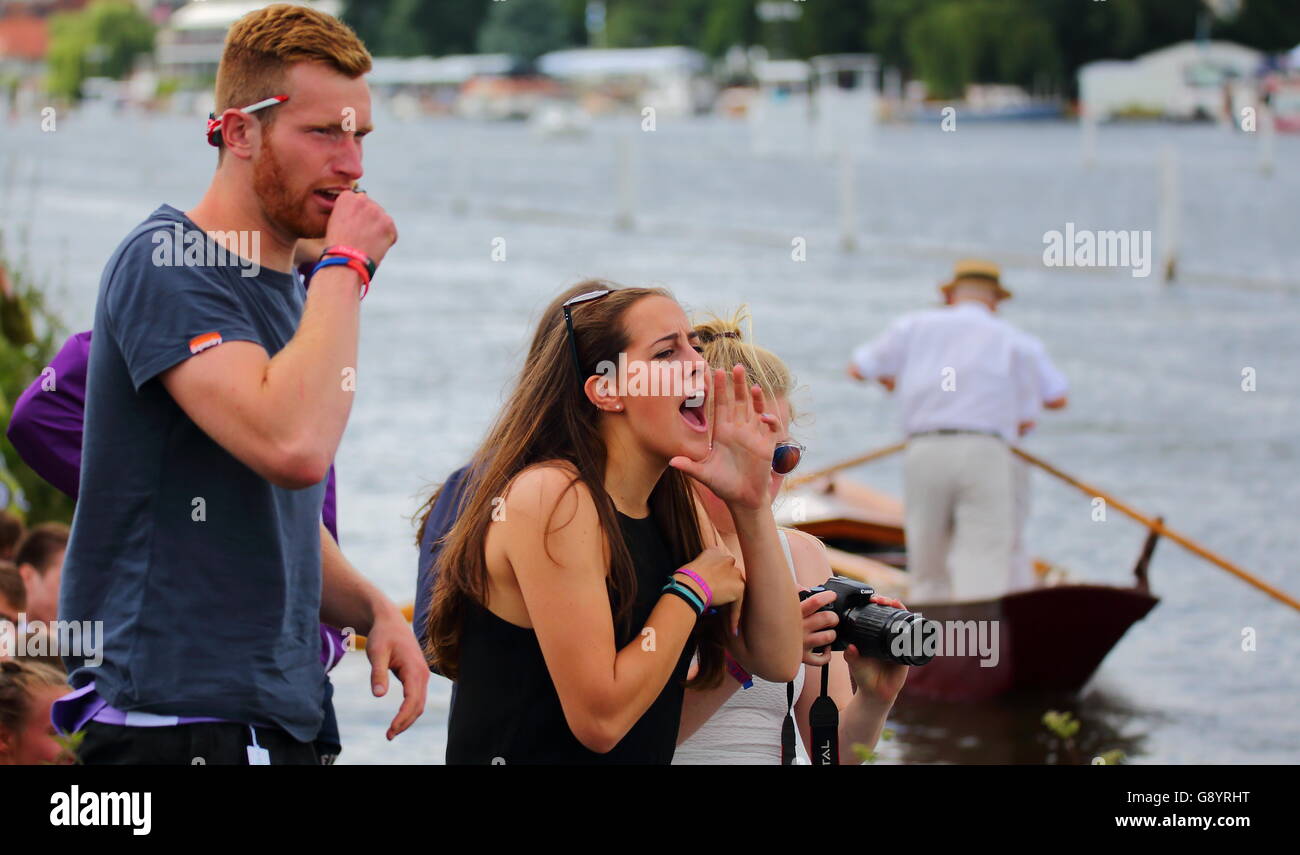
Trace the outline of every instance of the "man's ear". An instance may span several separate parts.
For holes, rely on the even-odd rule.
[[[12,754],[16,747],[14,737],[7,728],[0,726],[0,757],[6,757]]]
[[[240,159],[251,159],[253,152],[260,143],[261,127],[257,119],[234,108],[229,108],[223,112],[221,130],[224,148]]]
[[[24,563],[18,566],[19,575],[23,582],[26,589],[30,592],[34,586],[42,581],[36,567],[29,563]]]

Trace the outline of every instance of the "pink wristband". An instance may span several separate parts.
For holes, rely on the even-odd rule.
[[[729,652],[725,652],[725,656],[726,668],[729,674],[741,684],[744,689],[752,688],[753,684],[753,678],[732,656]]]
[[[711,604],[712,598],[712,590],[702,577],[687,567],[676,569],[675,574],[679,573],[684,575],[696,582],[700,586],[705,598],[705,602],[704,606],[707,610]]]

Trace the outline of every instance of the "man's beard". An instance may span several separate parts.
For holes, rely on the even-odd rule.
[[[298,196],[293,195],[269,138],[264,136],[265,143],[261,155],[254,164],[254,191],[266,217],[272,225],[299,240],[324,237],[327,220],[317,221],[316,216],[310,211],[308,203],[312,194],[310,189]]]

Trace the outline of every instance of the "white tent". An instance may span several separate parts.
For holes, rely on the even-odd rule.
[[[367,81],[373,86],[460,85],[478,75],[498,75],[508,73],[512,66],[512,59],[506,54],[487,54],[483,55],[451,55],[437,58],[425,56],[417,57],[383,57],[374,59],[372,70],[367,76]]]

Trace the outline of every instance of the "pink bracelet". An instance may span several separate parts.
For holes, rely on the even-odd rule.
[[[740,683],[745,690],[753,687],[753,678],[732,656],[729,652],[725,652],[725,656],[726,668],[730,675]]]
[[[702,590],[705,600],[704,606],[707,610],[711,604],[712,596],[712,590],[702,577],[687,567],[677,569],[674,573],[679,573],[684,575],[696,582]]]

